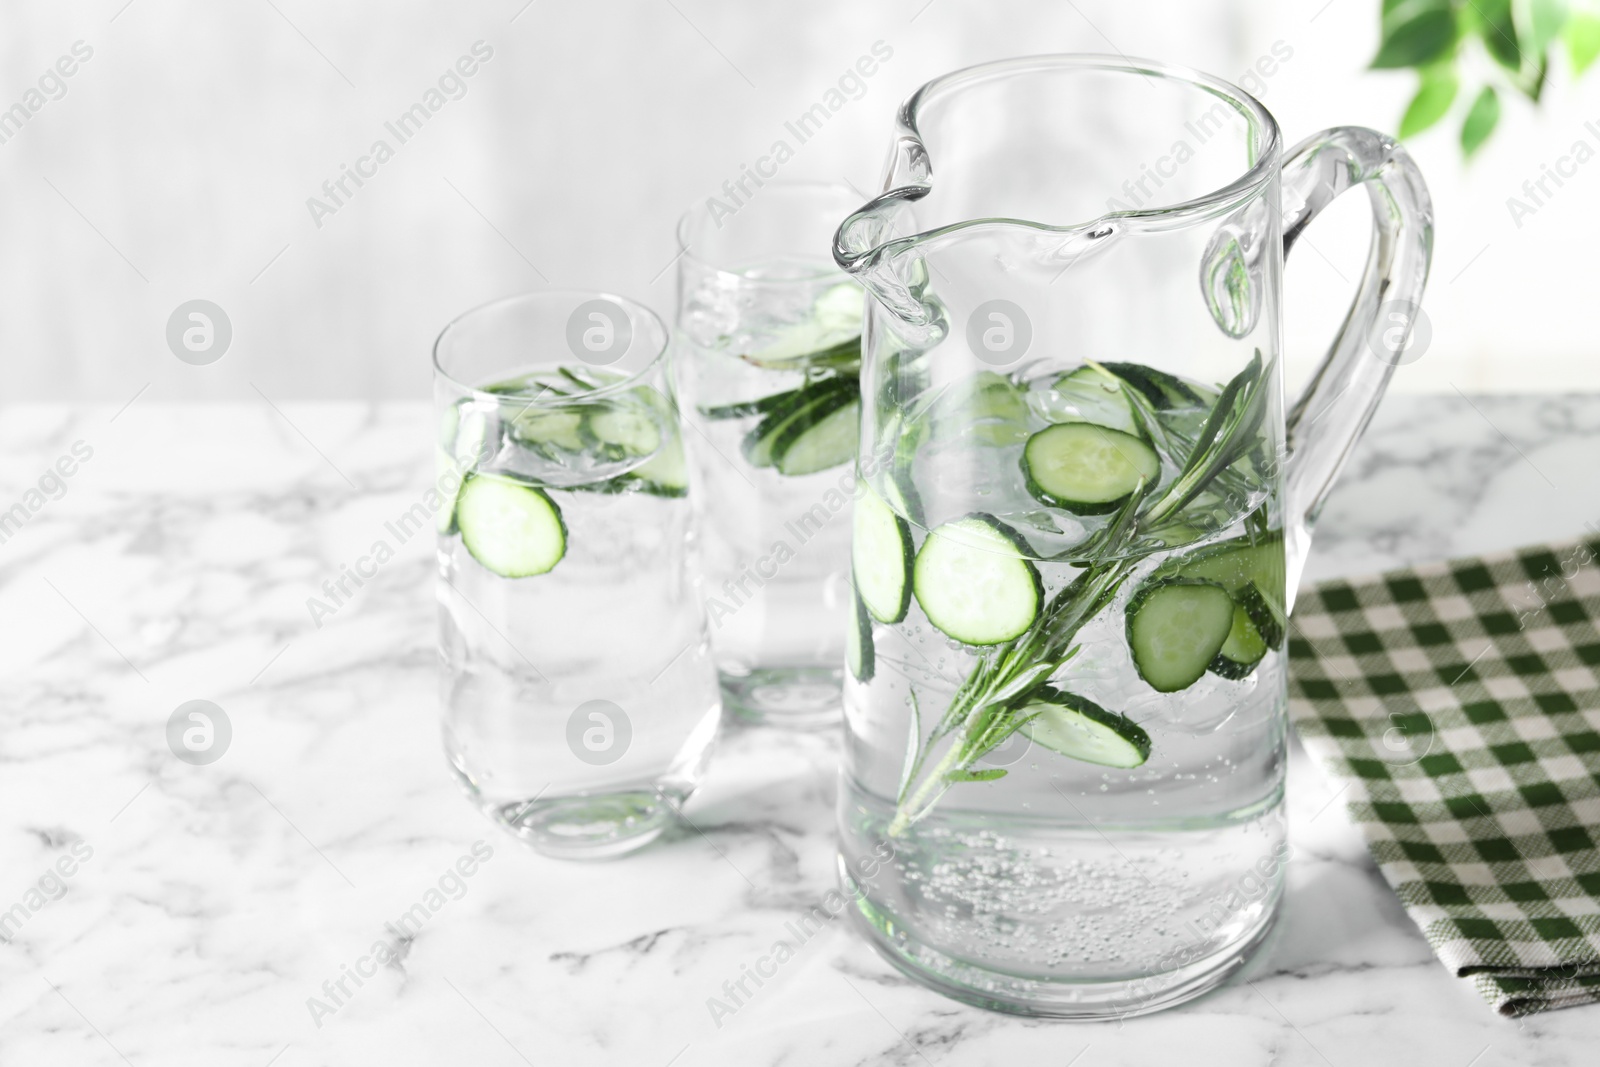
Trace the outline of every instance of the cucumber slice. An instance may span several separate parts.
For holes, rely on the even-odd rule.
[[[1154,484],[1160,473],[1160,456],[1140,437],[1083,422],[1056,424],[1031,436],[1024,448],[1021,463],[1030,494],[1043,503],[1082,515],[1104,514],[1116,510],[1141,483]]]
[[[453,535],[457,530],[455,514],[457,500],[461,491],[458,483],[456,493],[443,503],[435,515],[437,533],[442,536]],[[459,476],[460,472],[455,459],[445,448],[436,446],[436,472],[437,484],[442,484],[447,473],[455,472]]]
[[[1138,436],[1138,426],[1121,382],[1113,375],[1095,366],[1086,365],[1056,379],[1052,395],[1047,397],[1045,403],[1049,417],[1056,422],[1082,421],[1132,435]]]
[[[853,516],[852,549],[852,565],[857,593],[875,618],[886,623],[897,623],[903,620],[908,610],[911,592],[911,573],[914,557],[909,524],[868,488],[855,502]]]
[[[1123,362],[1103,362],[1101,365],[1144,395],[1157,410],[1201,406],[1208,401],[1200,391],[1173,375],[1139,364]]]
[[[457,460],[470,467],[483,459],[491,434],[497,437],[500,432],[497,417],[495,425],[491,425],[491,412],[464,397],[447,409],[441,420],[439,444]]]
[[[1135,666],[1142,678],[1159,692],[1168,693],[1182,690],[1201,678],[1217,656],[1232,631],[1236,605],[1226,589],[1217,583],[1187,579],[1168,579],[1149,583],[1134,596],[1127,607],[1127,637]]]
[[[864,311],[864,291],[853,282],[844,282],[825,291],[816,299],[808,317],[777,332],[770,343],[760,350],[746,354],[742,358],[758,366],[773,368],[788,368],[803,365],[843,362],[860,359],[860,336]]]
[[[816,298],[812,308],[814,321],[820,326],[837,332],[850,331],[859,333],[863,321],[865,308],[865,291],[854,282],[847,281],[831,287]]]
[[[748,417],[754,415],[765,415],[791,400],[794,390],[788,390],[754,400],[731,404],[700,408],[700,414],[708,420],[717,421]]]
[[[887,444],[887,451],[880,456],[862,459],[864,463],[883,471],[880,483],[884,501],[893,509],[917,526],[926,526],[926,513],[914,479],[915,458],[927,440],[928,422],[924,413],[908,417],[905,413],[889,414],[887,426],[880,427],[879,440]],[[883,403],[892,406],[896,401],[891,398]]]
[[[1244,609],[1268,649],[1281,648],[1285,635],[1285,624],[1278,601],[1264,595],[1258,587],[1251,583],[1234,593],[1236,603]]]
[[[467,551],[485,568],[502,577],[519,578],[544,574],[554,568],[565,555],[567,531],[558,506],[543,490],[501,476],[477,474],[467,478],[456,503],[456,520]]]
[[[929,533],[913,562],[913,593],[932,624],[947,635],[970,646],[1002,644],[1025,633],[1039,615],[1044,590],[1037,569],[1027,556],[1031,554],[1018,534],[995,517],[979,513],[946,523]]]
[[[956,383],[940,395],[936,403],[939,418],[969,421],[989,418],[1012,420],[1021,420],[1027,418],[1027,406],[1022,392],[1009,377],[993,371],[980,371]]]
[[[448,452],[453,451],[458,434],[462,409],[469,401],[464,399],[457,401],[446,408],[441,417],[437,445]]]
[[[875,650],[871,619],[860,596],[852,596],[852,620],[847,632],[847,664],[852,675],[860,682],[870,681],[875,673]]]
[[[776,359],[769,359],[760,354],[742,356],[744,360],[764,369],[787,370],[791,371],[814,369],[858,369],[861,361],[861,339],[858,333],[833,343],[801,352],[797,355]]]
[[[1239,680],[1248,676],[1268,651],[1268,646],[1246,608],[1241,604],[1235,603],[1232,626],[1226,639],[1209,667],[1213,673],[1231,680]]]
[[[581,452],[585,445],[584,426],[585,412],[578,408],[562,408],[551,410],[529,410],[518,415],[511,421],[510,434],[519,443],[542,451],[550,447],[570,452]]]
[[[909,465],[902,465],[897,461],[884,481],[885,500],[896,513],[905,517],[908,522],[921,526],[925,524],[925,511],[919,494],[912,479]]]
[[[806,410],[805,417],[794,419],[784,427],[772,446],[775,470],[786,476],[802,476],[842,465],[854,458],[859,434],[860,407],[858,398],[841,390],[836,403],[820,403]]]
[[[661,448],[661,434],[654,418],[645,410],[608,404],[596,407],[587,413],[584,429],[608,451],[615,451],[627,456],[649,456]]]
[[[741,452],[748,463],[755,467],[770,467],[772,463],[772,447],[785,424],[806,402],[798,392],[789,398],[788,402],[767,414],[757,425],[747,432],[741,443]]]
[[[664,497],[679,498],[687,496],[689,487],[689,477],[683,445],[680,437],[674,434],[671,439],[650,459],[622,477],[641,491]]]
[[[1158,575],[1206,580],[1222,585],[1247,611],[1269,648],[1280,647],[1287,624],[1283,609],[1286,582],[1284,548],[1281,531],[1274,531],[1252,542],[1248,537],[1232,539],[1177,559],[1164,566]]]
[[[775,461],[775,447],[786,430],[795,423],[810,425],[826,414],[830,414],[859,395],[859,383],[853,379],[834,376],[793,391],[786,403],[773,409],[745,436],[742,445],[743,454],[748,462],[757,467],[771,467]]]
[[[942,436],[968,435],[979,443],[999,447],[1020,443],[1027,438],[1028,405],[1024,393],[1007,377],[992,371],[981,371],[948,387],[933,401],[928,410],[933,423],[932,430]]]
[[[1020,709],[1023,715],[1031,716],[1021,729],[1034,743],[1071,758],[1099,765],[1125,769],[1137,767],[1147,762],[1151,749],[1151,741],[1146,731],[1124,715],[1113,713],[1082,697],[1045,685],[1032,693]]]
[[[1237,595],[1248,585],[1253,585],[1264,594],[1272,593],[1274,597],[1285,588],[1285,566],[1284,547],[1281,532],[1275,531],[1252,542],[1248,537],[1237,538],[1207,547],[1191,555],[1177,559],[1168,567],[1175,575],[1217,582]]]

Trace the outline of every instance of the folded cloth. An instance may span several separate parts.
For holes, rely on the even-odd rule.
[[[1330,581],[1300,592],[1290,631],[1290,712],[1307,751],[1335,779],[1384,876],[1445,965],[1468,979],[1499,1012],[1512,1016],[1600,1001],[1600,640],[1600,541],[1600,536],[1478,558],[1420,566],[1355,581]]]

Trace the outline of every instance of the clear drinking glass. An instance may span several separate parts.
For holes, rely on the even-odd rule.
[[[960,1000],[1024,1014],[1100,1017],[1146,1012],[1196,996],[1240,965],[1271,927],[1283,886],[1287,619],[1314,517],[1340,464],[1377,404],[1406,338],[1383,335],[1414,316],[1431,254],[1431,207],[1418,170],[1393,140],[1363,128],[1330,129],[1282,155],[1275,119],[1242,90],[1199,73],[1116,56],[1044,56],[971,67],[926,84],[901,108],[883,192],[842,223],[834,255],[871,292],[864,343],[861,475],[868,489],[855,505],[853,557],[857,623],[844,697],[847,741],[840,800],[841,874],[869,940],[899,969]],[[1285,414],[1280,373],[1280,280],[1284,251],[1337,193],[1362,185],[1375,214],[1371,255],[1350,315],[1304,396]]]
[[[698,477],[698,550],[708,587],[707,607],[726,704],[745,719],[798,726],[837,722],[845,632],[839,623],[849,602],[850,501],[859,416],[859,346],[863,293],[829,258],[833,228],[860,200],[847,186],[767,183],[736,208],[721,199],[691,211],[680,221],[679,316],[681,350],[674,361],[687,424],[689,455]]]
[[[719,723],[720,703],[706,625],[689,566],[692,515],[676,405],[664,357],[668,333],[658,317],[636,302],[607,294],[547,292],[509,298],[472,310],[445,327],[434,349],[440,486],[444,503],[437,513],[445,749],[457,778],[483,812],[540,851],[565,857],[601,857],[633,850],[656,837],[697,783]]]

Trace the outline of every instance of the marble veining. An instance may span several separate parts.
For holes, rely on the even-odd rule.
[[[429,415],[422,405],[163,406],[145,398],[126,409],[8,408],[0,419],[0,512],[22,501],[29,520],[0,543],[0,916],[12,916],[0,955],[0,1064],[269,1065],[597,1064],[770,1067],[789,1064],[1153,1064],[1304,1064],[1472,1067],[1593,1062],[1600,1008],[1502,1020],[1437,962],[1376,871],[1332,786],[1295,750],[1290,768],[1291,857],[1287,906],[1271,941],[1237,981],[1176,1011],[1114,1024],[1070,1025],[1016,1019],[965,1008],[900,978],[836,921],[819,928],[754,996],[716,1026],[705,1006],[832,888],[834,737],[732,729],[681,826],[651,849],[619,862],[579,866],[533,856],[475,814],[446,776],[437,737],[431,546],[418,536],[319,627],[305,603],[418,497],[430,478]],[[1573,535],[1600,516],[1600,396],[1472,397],[1391,397],[1325,506],[1308,580]],[[228,753],[208,767],[172,758],[162,732],[173,707],[199,697],[223,706],[235,731]],[[28,490],[78,441],[93,455],[31,506]],[[478,843],[492,854],[442,896],[443,876]],[[432,893],[443,902],[424,923],[395,936],[395,920]],[[346,991],[331,1014],[312,1013],[307,1004],[342,979]],[[347,976],[382,941],[391,951],[359,984]]]

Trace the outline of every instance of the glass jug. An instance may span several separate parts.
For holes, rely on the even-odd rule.
[[[883,192],[840,225],[834,258],[871,293],[863,343],[862,421],[852,545],[853,605],[845,698],[847,737],[840,801],[841,875],[867,937],[897,968],[961,1001],[1027,1014],[1101,1018],[1149,1011],[1190,999],[1223,980],[1265,939],[1278,909],[1287,850],[1283,805],[1288,613],[1318,507],[1387,385],[1426,282],[1432,213],[1421,175],[1394,140],[1365,128],[1332,128],[1283,153],[1276,120],[1243,90],[1200,73],[1121,56],[1026,57],[964,69],[924,85],[900,109]],[[1368,190],[1375,224],[1368,262],[1350,313],[1303,396],[1285,410],[1280,362],[1282,257],[1324,205],[1357,184]]]

